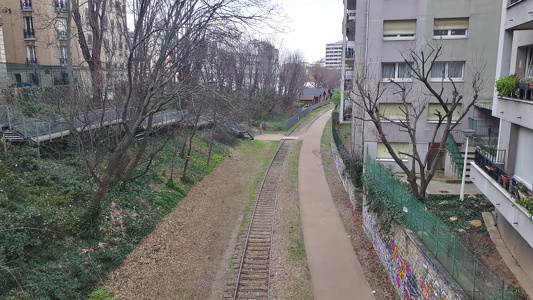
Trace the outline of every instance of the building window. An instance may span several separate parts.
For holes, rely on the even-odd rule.
[[[434,38],[443,38],[448,39],[459,38],[463,38],[467,37],[468,28],[469,22],[469,18],[448,18],[444,19],[434,19]]]
[[[37,64],[36,50],[35,46],[27,46],[27,63],[30,64]]]
[[[67,64],[68,56],[68,48],[65,46],[60,46],[60,63],[63,67],[64,66]]]
[[[436,81],[443,81],[441,80],[449,81],[447,80],[462,81],[464,78],[464,62],[435,62],[431,70],[431,80]]]
[[[406,39],[410,40],[415,38],[416,26],[416,20],[385,20],[383,23],[383,37],[385,40],[389,40]]]
[[[402,63],[382,63],[382,81],[388,81],[392,80],[397,81],[410,81],[411,79],[410,69],[406,62]]]
[[[54,1],[55,5],[55,10],[58,11],[66,11],[67,9],[66,0],[56,0]]]
[[[379,103],[379,109],[380,117],[382,117],[385,121],[406,120],[409,113],[409,106],[405,104],[399,103]]]
[[[59,40],[66,40],[67,38],[67,19],[65,18],[56,18],[56,26]]]
[[[21,0],[21,10],[24,11],[31,11],[32,9],[32,1],[30,0]]]
[[[35,38],[35,34],[33,25],[33,21],[32,17],[24,17],[24,38]]]
[[[441,104],[437,103],[429,103],[427,109],[428,113],[427,117],[427,121],[430,122],[434,123],[439,121],[439,118],[443,118],[446,114]],[[460,118],[462,109],[462,104],[458,104],[452,115],[452,121],[455,122]],[[451,109],[451,104],[448,104],[447,107]]]
[[[403,160],[407,160],[407,155],[403,154],[405,153],[409,153],[409,143],[392,142],[394,143],[389,143],[392,148],[397,155],[399,157]],[[378,142],[377,147],[376,158],[377,160],[386,161],[392,161],[392,156],[389,152],[384,143]]]

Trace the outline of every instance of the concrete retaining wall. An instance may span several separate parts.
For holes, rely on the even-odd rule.
[[[382,231],[374,214],[368,211],[357,195],[357,190],[353,184],[351,179],[345,171],[345,166],[338,152],[334,141],[332,139],[332,151],[337,170],[354,208],[362,209],[364,230],[371,240],[375,250],[398,293],[402,299],[410,300],[421,299],[434,300],[470,299],[448,273],[415,235],[396,224],[392,225],[391,234],[386,234]],[[380,287],[372,287],[378,294]]]
[[[397,224],[393,223],[391,227],[390,234],[386,234],[382,230],[374,213],[368,211],[367,206],[363,206],[363,228],[371,240],[375,250],[399,295],[402,299],[411,300],[417,299],[431,300],[436,299],[440,300],[453,299],[470,299],[448,273],[423,244],[413,233]]]

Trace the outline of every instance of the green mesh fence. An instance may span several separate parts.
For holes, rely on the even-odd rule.
[[[370,197],[369,201],[381,201],[380,205],[386,205],[398,223],[402,224],[416,234],[434,256],[444,267],[471,299],[526,299],[520,294],[509,293],[502,280],[478,260],[478,258],[467,249],[450,228],[431,212],[427,210],[424,205],[412,196],[405,184],[395,179],[391,173],[371,158],[367,156],[366,167],[366,178],[374,183],[378,193],[367,193],[367,197]]]
[[[362,188],[362,180],[363,162],[361,158],[357,157],[352,157],[345,147],[341,139],[340,139],[338,131],[335,128],[334,124],[332,124],[332,132],[333,138],[340,156],[346,168],[345,172],[349,175],[355,187]]]

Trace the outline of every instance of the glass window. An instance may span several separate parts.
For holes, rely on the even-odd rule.
[[[463,38],[467,36],[467,31],[469,23],[469,18],[444,18],[440,19],[434,19],[434,38]]]
[[[464,62],[435,62],[432,67],[430,75],[432,79],[437,80],[451,80],[449,79],[458,80],[462,80],[464,72]]]
[[[387,39],[412,39],[415,37],[416,29],[416,20],[384,20],[383,23],[383,37]]]

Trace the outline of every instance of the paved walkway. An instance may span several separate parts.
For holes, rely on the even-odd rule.
[[[305,135],[298,137],[303,140],[299,161],[299,176],[298,180],[299,188],[300,208],[306,253],[312,280],[314,298],[318,300],[343,300],[350,299],[365,300],[374,298],[368,283],[345,230],[334,202],[323,170],[320,149],[321,137],[326,123],[332,115],[329,110],[313,123]]]

